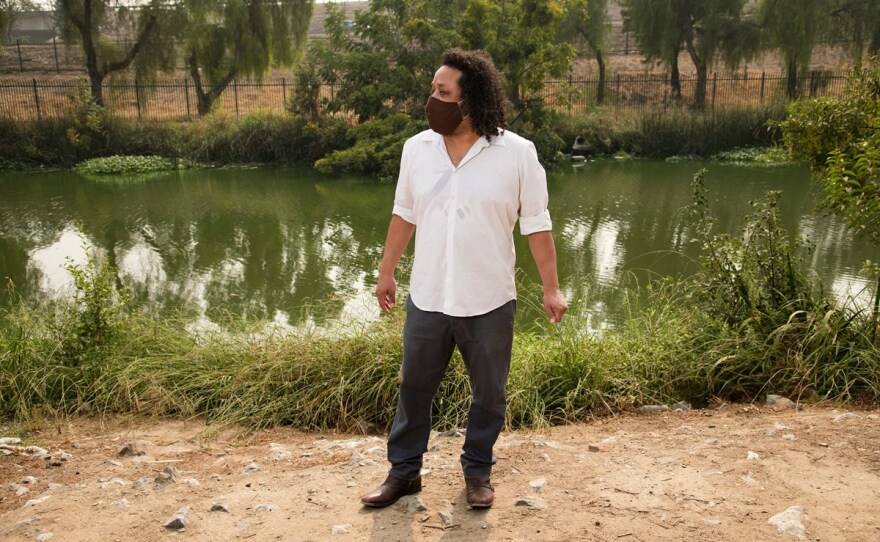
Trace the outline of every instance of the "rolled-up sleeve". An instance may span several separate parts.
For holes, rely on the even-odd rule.
[[[416,224],[414,208],[414,200],[411,188],[411,173],[409,168],[412,139],[405,143],[401,156],[400,172],[396,188],[393,208],[392,213],[399,216],[406,221],[412,224]]]
[[[547,189],[546,174],[538,159],[536,150],[533,143],[529,142],[527,152],[521,153],[520,166],[520,202],[519,215],[520,231],[522,235],[528,235],[542,231],[549,231],[553,228],[548,206],[549,197]]]

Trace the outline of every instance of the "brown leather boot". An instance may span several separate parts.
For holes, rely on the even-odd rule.
[[[366,506],[373,507],[383,507],[388,506],[396,502],[403,496],[415,494],[421,491],[421,478],[420,476],[414,480],[402,480],[389,475],[379,488],[361,498],[361,502]]]
[[[494,488],[488,477],[486,478],[465,478],[467,494],[467,502],[473,508],[490,508],[494,500]]]

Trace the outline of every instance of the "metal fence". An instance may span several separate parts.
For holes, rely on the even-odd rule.
[[[605,83],[603,104],[598,104],[599,80],[574,78],[547,80],[543,96],[555,109],[577,115],[584,115],[600,106],[615,114],[629,113],[682,103],[693,103],[697,80],[691,76],[681,77],[681,98],[673,97],[667,75],[633,75],[617,74],[609,77]],[[146,84],[134,80],[109,82],[103,86],[105,105],[111,114],[124,118],[188,120],[198,116],[195,88],[189,79],[175,79]],[[29,78],[0,78],[0,116],[22,120],[62,117],[72,103],[71,96],[76,92],[78,81],[77,77]],[[716,108],[751,107],[787,100],[787,80],[784,76],[761,73],[741,74],[734,75],[711,75],[707,83],[706,107],[711,110]],[[282,112],[293,90],[291,79],[278,78],[264,81],[235,80],[218,99],[218,106],[233,114],[240,115],[255,111]],[[812,72],[798,81],[799,96],[840,96],[847,78],[844,73]],[[335,90],[331,85],[321,88],[321,98],[332,98]]]

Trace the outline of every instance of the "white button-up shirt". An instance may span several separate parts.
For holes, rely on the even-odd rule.
[[[415,226],[415,254],[410,283],[410,293],[413,303],[420,309],[460,317],[484,314],[516,298],[514,275],[515,258],[513,230],[518,218],[522,235],[551,230],[545,171],[539,162],[533,143],[509,131],[492,138],[491,143],[480,136],[456,168],[452,163],[442,136],[427,129],[406,141],[402,154],[400,173],[392,212]]]

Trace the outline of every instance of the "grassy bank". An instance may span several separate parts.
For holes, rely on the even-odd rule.
[[[133,121],[114,118],[86,103],[62,119],[22,122],[0,118],[0,169],[13,169],[28,166],[70,167],[90,159],[120,155],[161,157],[169,160],[221,165],[251,163],[268,163],[314,167],[325,173],[371,175],[394,178],[398,165],[400,148],[406,138],[427,126],[400,114],[355,125],[335,116],[311,120],[290,114],[272,113],[253,113],[239,117],[220,112],[189,122],[161,121]],[[549,166],[565,157],[577,137],[584,137],[590,148],[590,155],[612,155],[621,152],[640,157],[662,158],[686,155],[707,158],[717,153],[747,147],[766,147],[774,145],[779,139],[777,129],[768,128],[767,119],[781,119],[785,111],[780,107],[728,109],[711,112],[698,112],[685,108],[671,108],[624,117],[617,117],[613,111],[598,110],[585,118],[560,115],[543,106],[517,119],[511,129],[535,141],[544,163]]]
[[[877,314],[827,298],[801,271],[803,250],[779,225],[776,193],[756,204],[740,236],[716,234],[700,173],[695,179],[690,236],[703,245],[702,270],[691,279],[655,281],[632,293],[628,320],[598,336],[587,333],[587,317],[574,310],[562,326],[517,333],[509,385],[508,425],[515,427],[574,421],[589,415],[642,405],[683,400],[698,406],[717,400],[741,401],[776,393],[807,400],[880,402],[880,347]],[[402,308],[373,324],[332,333],[300,331],[282,335],[234,320],[221,323],[228,333],[193,335],[183,319],[154,319],[129,306],[116,287],[115,270],[96,265],[71,268],[78,295],[68,303],[42,308],[15,301],[0,317],[0,417],[26,418],[37,414],[121,412],[169,416],[201,416],[218,423],[232,423],[254,428],[283,424],[302,428],[385,429],[392,419],[401,360]],[[462,426],[468,409],[468,382],[461,362],[454,362],[435,402],[437,427]]]
[[[127,413],[182,417],[201,416],[215,423],[232,423],[253,428],[283,424],[303,428],[386,429],[392,420],[401,356],[402,310],[365,329],[331,336],[304,332],[281,336],[241,332],[195,338],[182,320],[166,319],[157,321],[132,312],[114,321],[114,333],[74,354],[77,333],[70,322],[55,324],[45,313],[20,305],[3,317],[0,362],[0,415],[20,419],[35,415]],[[651,309],[636,315],[620,327],[597,337],[583,333],[584,320],[575,316],[558,329],[517,333],[509,385],[508,422],[512,427],[571,422],[594,413],[600,414],[641,405],[686,400],[700,407],[714,400],[742,401],[776,392],[805,400],[880,401],[880,349],[870,335],[870,326],[847,310],[828,306],[791,314],[789,321],[772,323],[766,336],[726,323],[706,311],[694,310],[691,303],[697,284],[657,284],[651,295]],[[468,382],[460,361],[455,360],[437,397],[434,416],[438,428],[463,425],[468,407]]]

